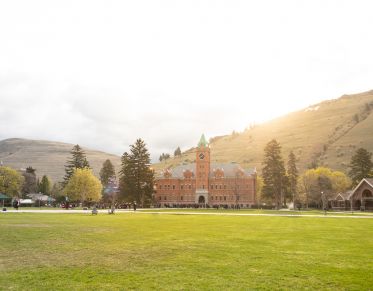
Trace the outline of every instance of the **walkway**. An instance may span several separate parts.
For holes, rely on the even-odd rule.
[[[195,215],[230,216],[252,216],[275,217],[301,217],[324,218],[356,218],[373,219],[373,215],[342,215],[328,214],[324,215],[316,214],[298,214],[260,213],[234,213],[212,212],[202,212],[180,211],[143,211],[140,209],[135,212],[133,210],[123,209],[116,209],[116,213],[139,214],[176,215]],[[2,211],[0,212],[4,214],[9,213],[42,213],[47,214],[51,213],[56,214],[91,214],[91,210],[73,210],[55,209],[47,210],[37,209],[33,210],[27,209],[23,209],[17,210],[11,209],[4,212]],[[107,214],[109,209],[99,209],[98,212],[100,214]]]

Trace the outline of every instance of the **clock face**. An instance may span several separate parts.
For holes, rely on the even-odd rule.
[[[203,153],[200,153],[199,156],[200,159],[204,159],[204,157],[205,157]]]

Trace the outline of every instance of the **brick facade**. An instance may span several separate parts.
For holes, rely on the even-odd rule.
[[[191,164],[182,165],[171,169],[167,169],[161,172],[157,177],[155,182],[156,188],[155,201],[158,206],[169,206],[192,205],[196,204],[214,206],[218,205],[231,207],[239,205],[241,207],[249,207],[255,203],[256,197],[255,189],[256,179],[256,170],[245,170],[235,163],[225,164],[211,163],[210,154],[210,148],[202,135],[196,151],[196,162]]]

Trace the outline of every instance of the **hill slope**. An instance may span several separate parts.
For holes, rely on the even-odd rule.
[[[224,162],[239,162],[245,167],[256,167],[260,171],[262,167],[263,151],[266,144],[273,138],[277,139],[282,146],[284,159],[287,160],[287,156],[292,149],[298,158],[298,165],[301,170],[305,169],[313,162],[346,172],[352,155],[358,147],[364,147],[373,153],[373,90],[360,94],[346,95],[334,100],[325,101],[300,111],[294,112],[266,123],[259,125],[247,130],[243,133],[214,138],[210,143],[213,161]],[[189,149],[179,158],[169,160],[160,164],[153,165],[157,169],[168,167],[195,160],[194,149]]]
[[[18,169],[24,168],[31,166],[37,170],[36,173],[38,177],[42,177],[45,174],[52,178],[53,182],[62,181],[64,174],[64,166],[67,160],[71,157],[70,152],[73,146],[72,144],[58,142],[35,140],[13,138],[0,141],[0,161],[2,161],[5,166],[9,166]],[[106,159],[110,159],[114,165],[118,170],[120,163],[120,157],[115,155],[110,154],[103,152],[87,149],[83,147],[90,165],[97,177],[103,163]]]

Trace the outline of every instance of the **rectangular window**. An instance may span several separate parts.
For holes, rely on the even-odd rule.
[[[162,189],[162,185],[160,185],[159,187],[160,191]]]
[[[224,196],[224,201],[226,201],[226,196]]]
[[[175,185],[173,185],[173,189],[175,189]]]
[[[183,190],[183,185],[181,185],[181,190]]]
[[[164,196],[164,200],[167,200],[167,198],[168,197]]]
[[[183,201],[183,196],[180,197],[181,201]]]
[[[226,189],[226,185],[224,185],[224,189]]]

